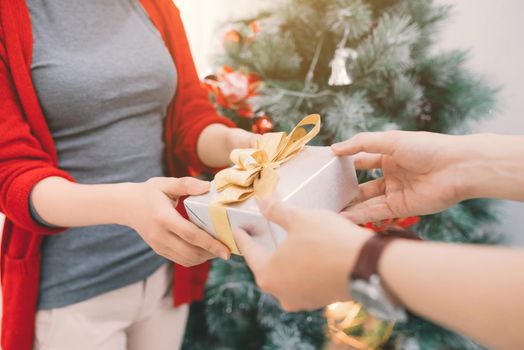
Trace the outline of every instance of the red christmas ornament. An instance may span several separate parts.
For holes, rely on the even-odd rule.
[[[224,34],[222,41],[223,46],[226,46],[231,43],[238,44],[240,44],[242,40],[242,36],[237,30],[233,29],[231,29]]]
[[[251,21],[250,27],[251,31],[255,34],[256,34],[260,31],[260,27],[258,21],[256,20],[252,22]]]
[[[417,216],[413,217],[403,218],[397,219],[393,219],[385,220],[379,223],[375,223],[373,222],[365,224],[364,227],[372,230],[376,232],[380,232],[385,230],[389,228],[406,228],[410,227],[414,225],[420,221],[420,217]]]
[[[249,28],[250,32],[247,38],[247,42],[250,43],[252,43],[257,34],[260,32],[260,26],[258,21],[256,20],[249,24]]]
[[[253,124],[252,128],[252,132],[255,133],[260,134],[264,134],[273,131],[274,127],[274,123],[273,122],[268,116],[264,115],[263,115],[258,118],[257,118]]]
[[[249,103],[249,99],[257,95],[260,82],[260,78],[256,75],[234,70],[228,66],[224,66],[220,71],[216,77],[205,79],[203,85],[216,96],[216,102],[222,107],[236,111],[240,117],[251,118],[255,117],[253,106]]]

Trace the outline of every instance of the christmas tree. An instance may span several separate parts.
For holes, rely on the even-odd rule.
[[[223,41],[225,53],[218,58],[220,68],[217,75],[205,80],[220,111],[245,128],[258,132],[277,130],[289,131],[302,117],[311,113],[322,114],[324,125],[316,143],[326,145],[349,138],[359,132],[396,129],[428,131],[446,133],[464,133],[471,122],[489,114],[495,103],[496,89],[463,67],[468,55],[465,51],[435,53],[433,48],[438,28],[450,11],[450,6],[435,5],[431,0],[284,0],[253,17],[229,23]],[[208,283],[205,302],[193,308],[185,344],[187,349],[321,349],[328,335],[325,311],[288,314],[281,310],[276,300],[260,291],[254,283],[252,276],[241,258],[236,257],[229,262],[214,262]],[[407,225],[425,239],[450,242],[493,243],[499,238],[493,234],[494,212],[487,200],[472,200],[461,203],[441,214],[407,220]],[[481,347],[466,338],[412,315],[407,323],[395,325],[386,347],[402,349],[476,349]],[[376,327],[366,334],[361,327],[347,332],[348,336],[363,337],[375,332],[382,332],[378,337],[383,339],[384,327]],[[381,176],[375,170],[358,174],[361,182]]]

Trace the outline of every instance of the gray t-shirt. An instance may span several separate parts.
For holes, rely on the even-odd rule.
[[[58,153],[59,167],[71,173],[79,183],[89,184],[129,182],[142,182],[152,177],[164,175],[163,158],[163,124],[167,107],[175,93],[177,78],[174,63],[158,32],[137,0],[28,0],[34,39],[32,78]],[[166,261],[151,250],[134,230],[114,224],[94,227],[72,228],[58,235],[45,238],[43,243],[39,309],[48,309],[66,306],[133,283],[149,276]]]

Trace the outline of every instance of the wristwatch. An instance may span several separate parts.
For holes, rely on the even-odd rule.
[[[380,258],[385,248],[392,242],[397,239],[408,239],[421,240],[418,236],[412,232],[404,230],[389,229],[374,235],[365,243],[360,252],[354,269],[350,277],[350,290],[353,299],[361,304],[372,315],[382,320],[390,322],[407,322],[407,312],[403,307],[397,304],[386,289],[378,272],[378,266]]]

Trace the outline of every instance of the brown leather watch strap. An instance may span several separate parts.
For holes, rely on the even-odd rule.
[[[358,258],[351,276],[352,279],[359,279],[368,281],[372,275],[378,273],[378,264],[381,256],[385,248],[392,242],[397,239],[405,239],[420,240],[420,238],[413,232],[394,229],[390,229],[379,233],[375,234],[365,243],[360,252]]]

